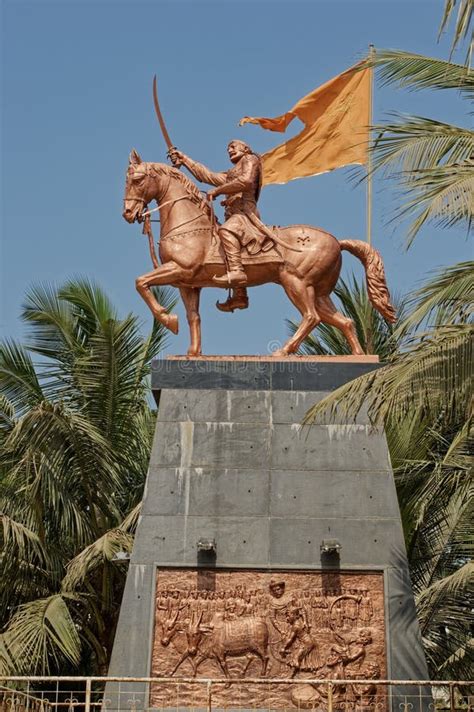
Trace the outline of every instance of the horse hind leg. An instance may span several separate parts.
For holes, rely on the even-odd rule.
[[[280,275],[280,282],[284,289],[287,295],[294,305],[300,312],[303,318],[295,334],[286,342],[282,348],[274,352],[274,356],[285,356],[297,351],[299,347],[308,334],[319,324],[321,320],[315,306],[314,295],[314,291],[312,287],[308,287],[299,277],[287,271],[283,271]]]
[[[351,349],[352,355],[364,355],[364,352],[358,339],[353,320],[338,311],[329,296],[318,296],[315,300],[316,306],[323,322],[334,326],[342,331]]]
[[[190,356],[197,356],[201,355],[201,322],[199,310],[200,292],[201,288],[181,287],[180,292],[185,307],[187,319],[190,331],[191,343],[186,355]]]

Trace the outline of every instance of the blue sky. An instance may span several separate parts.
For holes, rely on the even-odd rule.
[[[447,58],[450,38],[436,41],[443,0],[218,0],[210,1],[70,0],[2,1],[2,253],[0,324],[3,335],[22,339],[25,331],[19,319],[24,292],[32,282],[61,282],[76,274],[89,276],[105,289],[122,314],[133,312],[142,317],[144,333],[150,326],[151,316],[134,288],[135,277],[150,269],[147,246],[139,226],[126,224],[121,216],[125,172],[130,149],[135,146],[145,161],[165,161],[165,146],[154,114],[151,90],[153,74],[159,77],[160,102],[173,140],[178,147],[216,170],[228,167],[226,146],[230,138],[244,138],[260,153],[279,143],[283,137],[250,125],[238,129],[237,122],[243,114],[274,116],[290,108],[300,97],[363,57],[370,43]],[[340,238],[365,238],[365,188],[350,181],[344,168],[329,174],[264,189],[260,204],[262,216],[269,224],[307,223],[322,226]],[[392,184],[377,178],[374,186],[373,241],[384,257],[391,292],[410,293],[430,270],[473,256],[465,231],[424,228],[412,249],[404,251],[405,226],[388,222],[395,206]],[[280,287],[270,285],[250,291],[251,309],[230,315],[218,313],[213,303],[226,294],[221,290],[204,290],[201,299],[204,353],[267,353],[269,345],[286,340],[285,319],[297,316]],[[374,121],[381,121],[393,110],[431,117],[461,125],[469,125],[468,104],[453,92],[411,92],[375,87]],[[178,306],[180,334],[169,339],[168,353],[185,353],[189,341],[182,306]],[[345,252],[343,274],[353,271],[362,279],[358,262]],[[301,130],[296,120],[287,137]]]

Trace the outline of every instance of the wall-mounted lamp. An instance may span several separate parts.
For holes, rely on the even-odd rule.
[[[201,537],[197,542],[197,548],[198,552],[216,553],[216,542],[214,538]]]
[[[321,542],[320,549],[321,553],[326,554],[339,554],[341,549],[340,542],[336,539],[325,539]]]

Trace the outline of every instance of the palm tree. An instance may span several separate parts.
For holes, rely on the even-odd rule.
[[[473,0],[459,0],[459,5],[457,0],[445,0],[445,5],[444,12],[439,31],[438,38],[447,26],[457,5],[458,13],[455,25],[451,48],[450,57],[460,41],[469,37],[469,33],[471,23],[474,5]],[[473,39],[471,32],[471,39],[466,57],[466,64],[470,64],[470,60],[472,55]]]
[[[9,340],[0,345],[0,493],[2,585],[0,589],[0,671],[24,674],[82,668],[104,671],[109,657],[124,577],[124,568],[111,562],[119,551],[129,551],[148,464],[154,416],[148,401],[148,379],[151,360],[164,345],[164,330],[155,323],[149,338],[142,338],[136,316],[120,317],[102,290],[87,280],[75,279],[58,288],[46,285],[34,287],[27,294],[22,315],[29,332],[26,347]],[[161,290],[159,298],[170,309],[174,303],[171,291]]]
[[[385,367],[343,386],[309,411],[308,422],[343,410],[352,418],[366,402],[373,423],[385,426],[397,481],[418,614],[430,670],[433,676],[460,678],[471,673],[469,666],[473,643],[468,624],[472,609],[468,596],[474,571],[472,523],[474,489],[469,457],[472,444],[471,378],[472,344],[473,262],[447,267],[419,291],[411,302],[412,311],[393,335],[401,340],[400,350]],[[474,132],[422,117],[396,116],[394,121],[374,127],[377,133],[372,149],[374,170],[396,179],[400,190],[397,217],[412,217],[407,233],[408,248],[422,226],[431,221],[447,228],[453,225],[471,227],[474,210]],[[472,51],[471,41],[465,66],[398,50],[378,50],[371,62],[377,67],[381,81],[415,89],[457,90],[461,97],[471,98],[474,91],[474,76],[469,64]],[[440,32],[444,29],[457,4],[459,10],[452,47],[470,35],[473,0],[446,0]]]
[[[413,218],[407,233],[407,247],[411,244],[420,229],[425,223],[430,222],[446,227],[455,225],[471,227],[474,211],[474,132],[468,128],[455,126],[419,116],[401,116],[396,114],[392,122],[373,126],[376,136],[372,146],[373,169],[397,180],[399,191],[398,200],[400,205],[393,219]],[[417,90],[426,89],[455,90],[463,97],[472,98],[474,91],[474,74],[469,67],[398,50],[378,50],[369,62],[377,67],[380,80],[383,84],[391,83]],[[469,22],[472,10],[472,0],[461,5],[470,4]]]
[[[470,453],[472,446],[472,347],[473,341],[472,308],[474,293],[474,262],[466,262],[444,269],[415,294],[409,303],[412,310],[393,336],[400,339],[400,349],[385,366],[344,385],[311,409],[306,416],[307,423],[344,413],[352,419],[366,403],[372,424],[385,426],[399,495],[411,573],[421,629],[430,670],[434,677],[462,679],[462,675],[469,675],[471,640],[468,621],[472,607],[469,601],[474,571],[472,521],[474,510],[474,483]]]
[[[398,340],[395,336],[395,328],[393,324],[386,322],[383,318],[370,303],[365,285],[361,287],[352,274],[348,281],[340,278],[334,292],[340,302],[342,313],[353,320],[359,342],[366,353],[379,355],[381,361],[387,361],[397,349]],[[313,333],[307,336],[300,346],[298,353],[305,355],[327,355],[334,354],[347,355],[351,354],[351,350],[344,336],[340,330],[332,326],[321,323]],[[404,310],[403,301],[394,299],[398,320],[402,318]],[[299,326],[292,321],[287,319],[287,326],[292,336]]]

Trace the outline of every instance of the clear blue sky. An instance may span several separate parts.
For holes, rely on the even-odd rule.
[[[237,120],[245,114],[275,116],[290,108],[300,97],[363,57],[370,42],[379,47],[402,48],[446,59],[450,40],[436,41],[443,0],[220,0],[210,1],[70,0],[2,1],[2,275],[0,321],[3,335],[22,339],[24,332],[18,317],[26,288],[34,281],[61,281],[76,274],[87,275],[103,286],[123,315],[131,310],[143,317],[144,331],[151,325],[151,316],[133,287],[136,276],[150,269],[147,246],[139,226],[126,224],[121,217],[125,172],[130,149],[135,146],[145,161],[165,161],[165,148],[153,110],[151,89],[153,73],[159,74],[161,103],[173,141],[179,148],[216,169],[227,168],[226,142],[240,136],[261,153],[280,142],[281,136],[250,125],[238,129]],[[265,189],[260,204],[262,216],[268,223],[287,224],[298,222],[320,225],[340,238],[365,236],[365,187],[354,187],[344,170]],[[403,250],[404,226],[387,223],[394,207],[392,187],[377,179],[374,191],[374,243],[384,256],[391,291],[410,292],[431,269],[470,257],[471,251],[464,231],[426,228],[408,253]],[[285,318],[297,315],[279,287],[269,286],[251,290],[251,309],[231,315],[218,313],[213,302],[226,294],[221,290],[203,290],[202,306],[204,349],[206,353],[267,353],[268,344],[286,339]],[[413,92],[375,88],[374,120],[381,121],[391,109],[426,116],[468,126],[468,104],[452,92]],[[169,353],[184,353],[188,343],[187,327],[180,304],[181,334],[169,340]],[[356,260],[345,252],[343,270],[362,276]],[[289,137],[301,129],[295,121]]]

